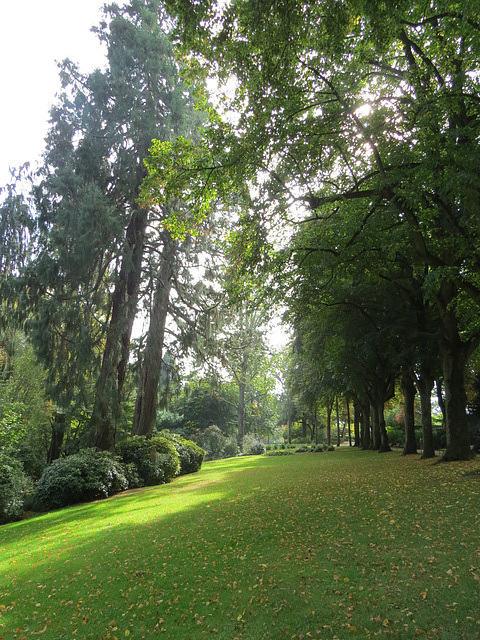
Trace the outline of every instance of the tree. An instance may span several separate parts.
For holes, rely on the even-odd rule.
[[[363,234],[367,221],[388,212],[391,223],[405,225],[416,264],[429,268],[423,291],[437,306],[440,347],[446,396],[447,446],[444,460],[471,458],[466,426],[464,373],[467,361],[479,342],[478,307],[480,300],[477,219],[479,195],[477,169],[479,157],[478,76],[476,68],[480,44],[480,28],[475,5],[462,6],[443,0],[424,5],[398,1],[395,6],[370,4],[354,0],[343,3],[313,2],[307,3],[233,2],[227,5],[171,0],[167,3],[178,15],[178,34],[185,53],[222,83],[228,75],[237,78],[237,92],[227,106],[239,113],[232,138],[230,160],[237,163],[239,172],[261,170],[259,196],[281,214],[303,206],[314,221],[336,216],[348,222],[352,206],[364,212],[354,234]],[[335,239],[329,249],[336,251]],[[477,320],[470,315],[474,307]],[[223,140],[224,129],[217,136]]]
[[[32,183],[30,206],[30,218],[36,227],[30,238],[32,259],[13,274],[29,333],[48,371],[52,398],[64,409],[74,402],[91,411],[91,443],[102,449],[113,449],[117,429],[122,420],[122,402],[133,324],[138,311],[144,275],[146,242],[153,243],[156,218],[152,218],[152,209],[139,201],[140,187],[148,172],[143,163],[153,139],[168,140],[196,128],[199,120],[194,114],[192,97],[180,78],[168,36],[169,20],[161,4],[155,0],[132,0],[126,6],[108,5],[105,9],[105,19],[95,31],[107,48],[107,68],[84,75],[68,60],[61,64],[63,91],[51,112],[51,126],[47,139],[43,165]],[[19,211],[19,204],[11,198],[7,202],[11,211]]]

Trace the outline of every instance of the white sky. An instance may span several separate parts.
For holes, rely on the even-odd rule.
[[[28,161],[34,164],[42,152],[48,125],[49,110],[60,87],[56,62],[67,57],[79,64],[82,71],[89,71],[103,65],[103,50],[94,34],[89,29],[101,21],[101,9],[106,0],[20,0],[1,3],[0,16],[0,188],[10,180],[9,167],[17,167]]]

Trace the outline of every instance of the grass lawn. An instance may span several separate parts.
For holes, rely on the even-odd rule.
[[[198,474],[179,478],[172,484],[128,492],[103,501],[69,508],[0,528],[0,639],[19,640],[40,637],[46,640],[152,638],[191,640],[216,637],[220,640],[309,639],[402,638],[429,637],[441,640],[480,639],[480,459],[465,463],[436,464],[394,452],[382,455],[342,448],[334,452],[280,457],[249,457],[206,463]]]

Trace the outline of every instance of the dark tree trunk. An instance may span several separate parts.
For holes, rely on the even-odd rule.
[[[94,438],[94,446],[102,450],[113,450],[115,446],[116,430],[121,414],[121,402],[129,353],[129,349],[133,324],[137,310],[147,217],[146,211],[138,210],[133,213],[126,231],[126,249],[113,296],[111,317],[104,350],[101,370],[96,387],[96,395],[91,420]]]
[[[245,397],[246,385],[244,381],[240,381],[238,385],[239,389],[238,416],[237,439],[237,444],[241,452],[243,452],[243,447],[245,424]]]
[[[66,418],[65,414],[56,412],[51,423],[51,430],[52,428],[50,447],[47,456],[47,464],[51,464],[52,462],[60,457],[62,447],[66,428]]]
[[[413,374],[407,366],[402,367],[401,383],[404,400],[405,437],[405,444],[403,452],[403,455],[417,454],[417,444],[415,432],[415,422],[414,407],[416,391],[413,381]]]
[[[376,404],[371,406],[372,433],[371,444],[370,448],[373,450],[380,450],[380,429],[378,420],[379,418],[379,413]]]
[[[422,367],[417,378],[417,385],[420,397],[422,421],[423,448],[422,459],[426,459],[435,457],[435,450],[434,446],[432,422],[431,402],[431,398],[434,382],[433,376],[429,374],[426,368]]]
[[[337,436],[337,446],[340,446],[340,425],[339,410],[338,395],[335,400],[336,416]]]
[[[352,446],[351,427],[351,426],[350,403],[348,399],[346,399],[347,420],[348,430],[348,438],[350,448]]]
[[[391,451],[390,447],[388,443],[388,438],[386,428],[384,413],[384,405],[383,400],[378,402],[377,406],[378,422],[378,428],[380,437],[380,441],[379,452],[382,453]]]
[[[354,401],[354,446],[359,447],[363,446],[363,439],[360,434],[361,414],[361,410],[358,401]]]
[[[330,446],[331,444],[331,423],[332,405],[329,404],[329,406],[327,406],[327,422],[326,426],[327,436],[327,445]]]
[[[143,361],[141,380],[137,396],[132,428],[132,435],[143,435],[150,438],[153,434],[157,407],[158,391],[161,373],[165,331],[171,288],[171,284],[174,272],[174,256],[175,246],[173,241],[168,235],[164,233],[164,244],[157,281]]]
[[[362,445],[362,449],[367,450],[372,449],[372,441],[371,418],[371,408],[369,403],[365,402],[362,406]]]
[[[440,313],[440,349],[442,360],[445,391],[446,433],[447,446],[442,461],[470,460],[475,455],[470,446],[467,424],[466,407],[465,372],[466,364],[471,351],[472,345],[461,340],[454,306],[457,290],[456,285],[450,280],[444,280],[441,285],[440,292],[438,296],[438,305]]]

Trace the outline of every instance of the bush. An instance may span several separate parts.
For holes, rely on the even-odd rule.
[[[25,498],[31,486],[31,482],[24,472],[22,465],[19,461],[8,457],[4,454],[0,454],[0,524],[13,521],[18,519],[23,511]]]
[[[125,464],[129,464],[134,463],[138,474],[145,485],[148,486],[166,483],[171,481],[178,473],[180,469],[179,457],[175,445],[164,437],[160,436],[148,439],[144,436],[133,436],[117,444],[116,451]]]
[[[267,451],[265,455],[269,457],[278,456],[286,456],[293,455],[295,454],[291,451],[287,450],[274,450],[270,451]]]
[[[313,450],[308,446],[301,446],[295,449],[295,453],[303,453],[310,452]]]
[[[250,446],[247,452],[251,455],[263,455],[266,451],[265,445],[258,441],[257,442],[253,442]]]
[[[176,449],[179,458],[180,466],[180,470],[179,475],[185,475],[199,471],[202,465],[206,453],[207,452],[194,442],[183,437],[177,434],[171,433],[167,430],[163,430],[159,435],[172,442]]]
[[[227,442],[227,439],[222,432],[219,427],[215,425],[211,425],[203,432],[204,444],[209,453],[211,458],[216,458],[220,457],[225,446]]]
[[[239,448],[237,443],[235,439],[231,438],[225,445],[222,452],[222,457],[228,458],[237,456],[239,452]]]
[[[315,452],[323,452],[324,450],[324,446],[321,444],[317,444],[313,450]]]
[[[111,453],[92,449],[86,449],[76,454],[56,460],[48,467],[44,471],[35,489],[35,497],[46,509],[53,509],[108,496],[125,489],[129,487],[125,472],[125,468]]]

